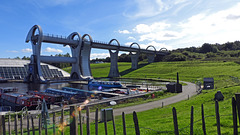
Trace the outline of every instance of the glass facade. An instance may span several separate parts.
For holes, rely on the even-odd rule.
[[[2,77],[8,79],[23,79],[27,76],[28,66],[26,65],[23,66],[25,67],[7,67],[3,66],[1,67],[0,65],[0,77]],[[47,65],[41,65],[43,76],[46,79],[60,77],[64,77],[61,71],[57,69],[49,69],[49,66]]]

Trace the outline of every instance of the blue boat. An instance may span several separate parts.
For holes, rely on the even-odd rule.
[[[122,86],[123,85],[119,82],[113,81],[102,81],[94,80],[90,80],[88,84],[90,86],[96,87],[109,88],[121,88]]]
[[[87,97],[96,96],[98,95],[97,91],[91,91],[79,89],[67,87],[63,87],[62,90],[66,91],[75,92],[79,94],[83,97]]]
[[[80,94],[76,92],[67,91],[55,89],[49,88],[45,90],[46,93],[55,94],[63,96],[63,98],[71,104],[73,103],[77,103],[84,102],[86,99],[86,97],[84,97]]]

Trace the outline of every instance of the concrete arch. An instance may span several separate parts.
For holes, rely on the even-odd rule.
[[[30,40],[32,43],[32,44],[36,45],[40,45],[42,41],[43,33],[42,28],[38,25],[34,25],[30,30],[28,33],[28,34],[25,41],[27,44]],[[34,40],[32,40],[32,36],[33,38],[37,29],[39,33],[38,36],[37,41],[36,43],[36,39]]]
[[[82,37],[82,41],[84,41],[85,37],[88,36],[90,41],[90,44],[91,46],[93,41],[92,38],[89,34],[84,34]]]
[[[113,51],[109,49],[110,57],[111,62],[110,69],[108,76],[109,77],[118,77],[120,76],[118,68],[118,63],[117,65],[118,60],[118,56],[120,45],[119,41],[117,39],[113,39],[111,40],[110,40],[108,44],[110,45],[113,41],[117,42],[118,46],[118,48],[115,52],[111,52]]]
[[[147,51],[150,47],[154,48],[154,49],[156,53],[156,49],[153,45],[149,45],[146,49]]]
[[[79,41],[78,45],[74,46],[69,46],[74,49],[77,48],[77,47],[80,43],[82,40],[80,39],[82,39],[80,34],[78,32],[74,32],[72,33],[68,36],[69,41],[70,40],[74,40],[74,37],[77,36],[78,36],[79,40]]]
[[[162,48],[158,51],[165,52],[169,51],[166,49],[168,48]]]
[[[114,40],[117,44],[118,46],[118,49],[115,51],[118,52],[119,52],[120,43],[119,42],[117,39],[113,39],[111,40],[110,40],[108,44],[110,45]],[[110,49],[108,50],[113,53]]]
[[[139,44],[135,42],[133,42],[130,46],[131,49],[132,47],[132,46],[136,44],[138,47],[138,51],[141,49]],[[130,54],[132,53],[131,51]]]

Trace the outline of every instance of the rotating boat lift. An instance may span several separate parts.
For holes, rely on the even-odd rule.
[[[148,58],[148,62],[150,63],[154,62],[154,58],[156,54],[163,55],[169,54],[165,48],[160,49],[160,51],[156,51],[155,47],[151,45],[145,49],[141,49],[138,43],[132,43],[129,48],[125,46],[121,46],[117,39],[113,39],[108,43],[102,43],[95,41],[93,41],[91,36],[87,34],[81,36],[78,32],[74,32],[70,34],[67,38],[61,37],[63,36],[44,35],[42,29],[39,25],[35,25],[29,30],[25,43],[31,41],[33,53],[31,56],[27,77],[25,79],[26,82],[42,83],[46,83],[48,81],[43,77],[42,70],[40,64],[41,62],[52,63],[72,63],[72,68],[71,72],[70,79],[75,80],[84,80],[93,79],[90,66],[90,60],[91,48],[105,49],[109,50],[111,63],[110,71],[108,77],[118,77],[120,76],[117,63],[118,59],[118,55],[119,51],[125,51],[130,52],[131,59],[132,63],[132,69],[138,69],[138,58],[141,53],[146,53]],[[67,57],[45,56],[41,55],[41,47],[43,42],[46,43],[51,43],[66,46],[66,45],[70,46],[71,50],[72,57]],[[137,45],[139,48],[133,48],[132,45]],[[116,46],[111,43],[115,41],[117,44]],[[154,50],[148,50],[151,46]],[[115,52],[111,51],[115,49]]]

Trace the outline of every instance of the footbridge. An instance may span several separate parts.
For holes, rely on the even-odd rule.
[[[104,49],[109,50],[111,63],[110,70],[108,77],[118,77],[120,76],[117,63],[118,59],[118,55],[119,51],[131,52],[130,53],[132,64],[132,69],[138,69],[138,58],[141,52],[147,54],[149,64],[150,63],[154,62],[155,55],[163,55],[163,56],[168,54],[167,48],[161,48],[158,52],[155,47],[151,45],[146,48],[147,49],[142,49],[138,43],[132,43],[129,47],[120,45],[119,40],[113,39],[106,43],[95,41],[92,38],[89,34],[85,34],[82,36],[77,32],[73,32],[67,37],[60,36],[48,35],[43,34],[42,28],[38,25],[34,25],[28,33],[26,40],[27,44],[30,40],[31,41],[33,53],[31,56],[31,61],[29,67],[28,76],[24,79],[28,82],[46,83],[46,78],[43,78],[40,62],[53,63],[72,63],[72,67],[71,74],[70,78],[74,80],[82,80],[91,79],[92,75],[90,65],[90,57],[92,48]],[[71,49],[72,57],[67,57],[45,56],[41,55],[41,49],[42,43],[49,43],[61,45],[66,46],[68,45]]]

